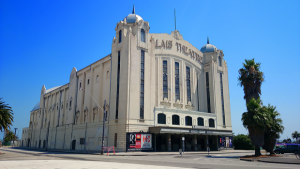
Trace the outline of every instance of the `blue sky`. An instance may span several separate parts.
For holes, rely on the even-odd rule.
[[[265,81],[262,85],[262,93],[261,98],[265,106],[269,103],[276,106],[281,115],[285,129],[280,139],[290,137],[293,131],[300,131],[300,88],[299,54],[300,40],[300,1],[279,1],[274,0],[264,1],[215,1],[211,0],[199,1],[109,1],[64,1],[46,0],[17,1],[1,0],[0,6],[0,97],[13,108],[15,118],[12,128],[18,127],[19,136],[21,136],[21,128],[29,126],[29,113],[39,100],[40,92],[43,84],[47,89],[68,83],[70,73],[73,67],[80,69],[111,53],[111,46],[112,40],[115,35],[115,25],[132,11],[132,5],[135,5],[137,14],[150,23],[150,33],[171,33],[174,29],[174,8],[176,8],[177,28],[186,40],[199,49],[206,44],[206,37],[210,37],[210,43],[223,50],[228,66],[231,109],[233,132],[246,134],[247,130],[242,126],[241,117],[242,113],[246,111],[243,89],[238,85],[238,71],[245,59],[253,59],[261,64],[261,69],[265,76]],[[4,133],[0,133],[1,140]]]

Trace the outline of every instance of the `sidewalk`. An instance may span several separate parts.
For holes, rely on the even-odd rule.
[[[260,158],[258,161],[262,162],[273,163],[291,164],[300,164],[300,160],[298,159],[294,156],[295,157],[274,157],[264,158]]]

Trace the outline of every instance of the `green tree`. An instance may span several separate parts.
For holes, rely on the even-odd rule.
[[[239,69],[239,78],[238,76],[239,84],[242,88],[243,86],[244,94],[244,99],[246,100],[246,104],[248,104],[249,103],[251,99],[258,100],[260,96],[261,92],[261,85],[264,80],[263,76],[263,72],[260,71],[260,63],[255,63],[254,59],[250,60],[245,59],[245,63],[243,63],[243,68]],[[260,151],[260,147],[262,147],[264,142],[264,133],[263,129],[264,129],[262,125],[258,123],[258,127],[246,122],[255,120],[253,121],[258,121],[261,119],[256,119],[251,115],[257,114],[260,112],[257,110],[251,110],[252,112],[247,111],[249,112],[248,113],[244,113],[242,119],[244,126],[248,129],[250,138],[252,142],[255,146],[255,155],[261,155]],[[244,118],[249,118],[249,120],[248,120]],[[258,113],[253,113],[256,112]],[[247,108],[248,109],[248,105]]]
[[[13,141],[16,140],[14,141],[18,140],[18,136],[15,136],[14,132],[12,131],[7,131],[5,137],[4,138],[4,142],[7,142],[5,143],[12,141]]]
[[[265,126],[264,143],[263,148],[268,152],[271,154],[275,154],[274,149],[276,143],[276,139],[279,138],[279,134],[283,132],[284,128],[282,125],[282,119],[277,117],[281,115],[280,114],[276,109],[276,107],[269,104],[268,107],[264,106],[262,108],[262,112],[263,110],[266,114]]]
[[[233,144],[235,149],[238,150],[254,150],[254,146],[252,144],[250,139],[248,135],[241,134],[237,134],[239,135],[233,137]]]
[[[295,139],[296,139],[296,144],[298,140],[299,137],[300,139],[300,133],[296,131],[292,133],[292,138]]]
[[[1,133],[3,131],[9,130],[14,118],[13,116],[13,112],[10,106],[7,105],[9,104],[4,104],[6,103],[2,101],[2,98],[0,98],[0,129]]]
[[[253,60],[255,59],[249,60],[245,59],[245,63],[243,63],[243,68],[239,69],[239,74],[240,76],[238,77],[239,83],[240,86],[243,87],[244,93],[244,99],[246,99],[246,103],[248,103],[251,99],[252,98],[258,99],[260,97],[261,91],[261,85],[264,80],[263,74],[264,73],[259,70],[260,68],[260,63],[257,63]]]
[[[265,127],[268,122],[268,119],[264,110],[261,106],[261,101],[259,97],[256,101],[256,99],[252,98],[247,104],[247,109],[248,111],[243,113],[242,115],[242,119],[243,125],[246,129],[248,129],[250,139],[252,143],[255,147],[255,155],[261,155],[260,150],[260,146],[261,148],[264,144],[264,139]]]

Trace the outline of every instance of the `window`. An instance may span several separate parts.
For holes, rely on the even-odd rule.
[[[192,126],[192,117],[188,116],[185,117],[185,122],[186,126]]]
[[[209,119],[209,127],[215,127],[214,119]]]
[[[219,61],[219,66],[222,66],[222,61],[220,56],[218,57]]]
[[[87,84],[89,84],[89,80],[88,78]]]
[[[199,106],[199,97],[198,84],[198,72],[196,76],[197,76],[196,80],[197,78],[196,84],[197,82],[196,89],[197,100],[198,104],[197,102],[198,111],[200,111]]]
[[[186,83],[187,87],[187,102],[191,101],[191,96],[190,81],[190,68],[188,67],[186,67],[186,81],[187,85]]]
[[[159,113],[158,116],[158,124],[166,124],[166,115],[162,113]]]
[[[71,99],[70,103],[70,107],[71,107],[72,101]]]
[[[177,62],[175,62],[175,102],[178,100],[180,100],[180,94],[179,79],[179,63]]]
[[[99,75],[96,76],[96,80],[98,83],[99,79]]]
[[[115,133],[114,142],[114,147],[117,147],[117,133]]]
[[[208,113],[211,113],[210,104],[210,98],[209,83],[209,74],[210,73],[206,72],[206,84],[207,98],[207,107]]]
[[[57,109],[58,111],[58,107],[57,105]]]
[[[145,33],[144,29],[141,29],[141,41],[144,42],[145,42]]]
[[[163,62],[163,99],[166,98],[168,98],[168,81],[167,66],[167,62],[165,59]]]
[[[177,115],[173,115],[172,118],[172,125],[179,125],[180,124],[179,120],[179,116]]]
[[[119,34],[119,43],[121,43],[122,37],[122,31],[120,29]]]
[[[144,58],[145,53],[142,49],[141,51],[141,76],[140,91],[140,119],[144,119],[144,62],[145,56]]]
[[[81,89],[81,84],[80,82],[79,89]]]
[[[221,92],[221,96],[222,110],[223,122],[223,126],[225,126],[225,117],[224,104],[223,89],[222,77],[222,73],[220,73],[220,82]]]
[[[204,122],[203,118],[199,117],[197,118],[198,124],[198,126],[204,126]]]
[[[116,104],[116,114],[115,119],[118,119],[118,113],[119,99],[119,85],[120,71],[120,51],[118,51],[118,67],[117,82],[117,89]]]

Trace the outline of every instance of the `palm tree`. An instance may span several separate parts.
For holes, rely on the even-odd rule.
[[[240,86],[243,87],[244,93],[244,99],[246,99],[246,103],[248,103],[251,99],[252,98],[258,99],[260,97],[261,91],[261,85],[264,80],[263,74],[264,73],[259,70],[260,68],[260,63],[257,63],[253,60],[255,59],[249,60],[245,59],[245,63],[243,63],[243,69],[242,67],[239,71],[239,75],[241,75],[238,77],[239,83]]]
[[[280,114],[276,109],[276,106],[271,106],[269,103],[268,107],[264,106],[263,108],[266,113],[266,122],[264,140],[264,144],[263,148],[268,152],[270,152],[270,154],[275,154],[274,152],[274,148],[276,143],[276,139],[279,138],[279,134],[283,132],[284,128],[282,125],[282,119],[277,117],[281,115]]]
[[[296,139],[296,143],[298,143],[297,140],[298,142],[298,138],[300,138],[300,133],[296,131],[292,133],[292,138],[295,139]]]
[[[4,142],[9,142],[14,140],[18,140],[18,138],[14,133],[13,131],[7,131],[7,132],[4,138]]]
[[[265,119],[266,114],[264,110],[261,106],[261,102],[260,98],[256,99],[252,98],[247,104],[247,109],[248,111],[243,113],[242,115],[242,119],[243,125],[246,129],[248,129],[250,139],[252,143],[255,147],[255,155],[261,155],[260,150],[260,146],[261,148],[264,144],[264,137],[265,127],[267,123],[268,123],[266,117]]]
[[[13,118],[13,112],[10,106],[7,105],[9,104],[4,104],[6,103],[2,101],[2,98],[0,98],[0,130],[2,133],[3,129],[5,131],[9,130],[11,125],[12,125],[13,120],[14,116]]]

